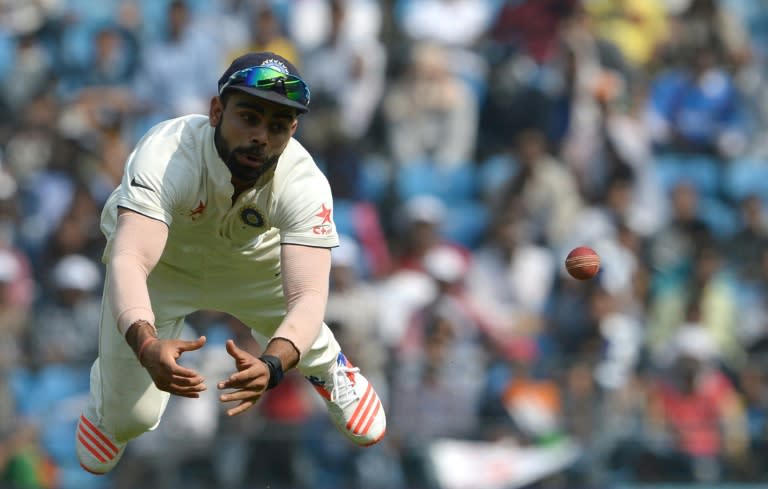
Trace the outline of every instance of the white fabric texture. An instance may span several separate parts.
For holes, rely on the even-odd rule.
[[[332,216],[333,204],[329,183],[306,150],[292,138],[272,171],[232,201],[231,175],[214,148],[213,130],[206,116],[192,115],[159,123],[146,134],[129,157],[121,184],[109,197],[102,213],[101,228],[108,241],[103,256],[107,271],[100,326],[99,355],[91,371],[91,394],[87,416],[122,443],[156,427],[170,395],[157,389],[122,335],[135,318],[153,321],[160,338],[179,338],[187,315],[199,310],[226,311],[247,325],[263,348],[276,333],[292,341],[300,350],[299,370],[305,375],[323,374],[335,363],[341,347],[323,321],[332,248],[338,246],[338,238]],[[118,206],[135,212],[118,218]]]

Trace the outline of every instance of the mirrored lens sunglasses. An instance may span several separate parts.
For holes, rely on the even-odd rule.
[[[230,76],[226,83],[223,84],[219,91],[220,95],[227,87],[234,85],[243,86],[272,91],[275,91],[285,96],[289,99],[305,106],[309,104],[310,96],[310,92],[306,83],[300,78],[294,75],[286,74],[273,68],[264,66],[252,67],[237,71]]]

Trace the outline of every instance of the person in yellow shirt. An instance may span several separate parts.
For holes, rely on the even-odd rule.
[[[251,38],[249,45],[230,53],[230,60],[249,52],[273,52],[292,62],[297,68],[301,69],[300,53],[295,43],[284,34],[278,17],[270,5],[265,4],[255,8],[251,16],[251,24],[250,28]]]
[[[662,2],[658,0],[585,0],[584,5],[585,10],[594,22],[597,35],[616,44],[631,65],[636,68],[643,68],[652,60],[660,43],[665,40],[668,33],[668,22],[667,15]]]

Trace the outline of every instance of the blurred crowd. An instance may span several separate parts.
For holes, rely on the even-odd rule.
[[[452,439],[544,448],[567,438],[580,446],[577,460],[537,481],[535,487],[609,487],[613,483],[768,483],[768,169],[768,0],[1,0],[0,17],[0,487],[18,489],[137,487],[190,488],[441,489],[430,447],[435,440]],[[96,355],[103,267],[99,212],[135,142],[157,121],[189,113],[206,113],[218,77],[233,57],[251,50],[272,50],[295,62],[312,89],[311,113],[301,117],[297,138],[308,148],[331,182],[341,246],[335,249],[327,317],[346,353],[377,387],[389,414],[386,440],[369,450],[354,449],[329,423],[323,405],[296,371],[247,415],[227,419],[213,392],[199,400],[173,398],[159,429],[131,443],[117,471],[104,478],[82,472],[73,453],[73,427],[87,396],[89,368]],[[207,347],[184,357],[214,381],[234,369],[222,345],[230,336],[257,353],[259,348],[238,319],[210,310],[188,317],[187,335],[207,334]],[[586,282],[568,278],[561,261],[576,245],[591,245],[603,258],[600,275]]]

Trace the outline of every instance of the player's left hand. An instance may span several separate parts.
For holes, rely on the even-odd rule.
[[[228,416],[233,416],[243,413],[255,405],[267,388],[270,375],[267,365],[256,357],[236,346],[233,340],[227,340],[226,345],[226,350],[234,359],[237,372],[231,375],[227,380],[221,381],[217,384],[218,389],[234,389],[234,391],[220,395],[219,400],[223,402],[241,401],[238,405],[226,411]]]

